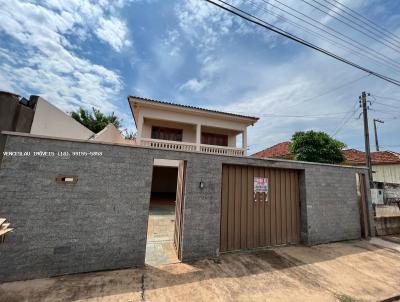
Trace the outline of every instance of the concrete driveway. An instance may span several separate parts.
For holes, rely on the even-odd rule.
[[[248,253],[223,254],[219,261],[205,260],[190,264],[175,263],[163,266],[74,275],[21,282],[4,283],[0,285],[0,301],[125,301],[270,301],[380,301],[400,295],[400,252],[374,244],[367,241],[352,241],[308,247],[284,247]]]

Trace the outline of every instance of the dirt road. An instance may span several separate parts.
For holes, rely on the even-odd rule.
[[[276,248],[252,253],[228,254],[221,256],[220,261],[206,260],[190,264],[172,264],[163,266],[74,275],[45,279],[0,284],[0,302],[29,301],[125,301],[290,301],[379,301],[400,295],[400,253],[393,250],[380,247],[365,241],[352,241],[308,247],[298,246]]]

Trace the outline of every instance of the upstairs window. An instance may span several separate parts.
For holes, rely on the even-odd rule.
[[[183,129],[176,129],[164,127],[156,127],[152,126],[151,138],[154,139],[166,140],[177,141],[182,142],[183,133]]]
[[[228,145],[228,136],[226,135],[219,134],[207,133],[203,132],[201,135],[201,144],[223,146],[227,147]]]

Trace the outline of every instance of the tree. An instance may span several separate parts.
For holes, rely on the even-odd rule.
[[[327,133],[321,132],[317,132],[312,130],[305,132],[298,132],[294,133],[290,146],[290,150],[295,160],[314,162],[324,163],[337,164],[341,163],[345,161],[345,157],[342,151],[346,146],[345,144],[331,137]]]
[[[132,131],[128,131],[126,128],[125,133],[124,135],[125,139],[130,140],[135,140],[136,138],[136,133]]]
[[[95,133],[97,133],[104,129],[111,122],[117,129],[121,127],[122,120],[113,113],[109,115],[106,115],[101,112],[98,109],[92,108],[92,112],[89,111],[79,107],[79,110],[70,113],[71,117],[73,118],[89,129]]]

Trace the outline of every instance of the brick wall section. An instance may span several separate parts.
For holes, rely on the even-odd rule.
[[[359,214],[356,193],[355,172],[365,173],[364,169],[275,160],[219,156],[197,153],[180,152],[125,146],[121,146],[11,135],[7,135],[4,151],[94,151],[103,153],[102,157],[74,157],[62,159],[58,157],[4,157],[0,169],[0,216],[7,218],[15,229],[6,239],[5,244],[0,245],[0,281],[26,279],[82,272],[137,266],[144,265],[148,211],[151,185],[153,158],[187,160],[183,230],[183,261],[217,256],[219,251],[220,209],[222,164],[237,164],[297,169],[301,170],[300,185],[302,240],[305,244],[310,244],[360,238]],[[76,185],[56,184],[55,177],[60,174],[79,176]],[[198,188],[201,180],[206,184],[204,189]]]

